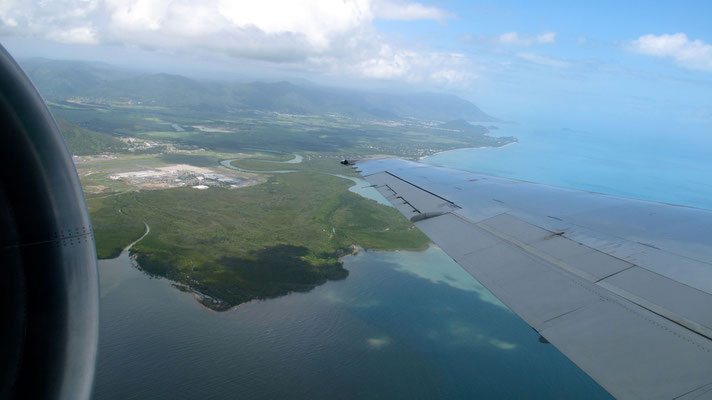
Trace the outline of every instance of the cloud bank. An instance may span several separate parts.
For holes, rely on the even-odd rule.
[[[441,21],[453,16],[440,8],[399,0],[271,0],[249,1],[219,0],[58,0],[52,1],[0,0],[0,35],[48,40],[63,43],[87,45],[94,44],[136,46],[151,50],[226,55],[237,58],[295,65],[317,72],[347,73],[370,78],[403,80],[412,82],[431,81],[435,83],[460,84],[475,77],[467,60],[461,54],[415,50],[391,43],[373,27],[373,21],[380,19],[408,21],[423,20]]]
[[[643,54],[660,57],[665,57],[674,59],[677,64],[685,68],[696,70],[712,71],[712,45],[706,43],[701,40],[690,40],[685,33],[677,33],[675,34],[663,34],[658,36],[651,34],[642,36],[631,42],[631,47],[633,51]]]
[[[394,2],[388,1],[381,1],[373,4],[374,13],[376,17],[384,19],[401,20],[407,21],[428,19],[433,20],[443,20],[454,17],[450,13],[435,7],[425,6],[419,3]]]

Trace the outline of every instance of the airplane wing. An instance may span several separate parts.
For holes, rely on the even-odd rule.
[[[397,159],[359,161],[354,168],[399,210],[461,266],[532,327],[616,398],[679,399],[712,398],[712,211],[622,198],[438,167]]]

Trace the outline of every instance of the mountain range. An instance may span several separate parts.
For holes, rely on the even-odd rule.
[[[388,93],[338,88],[283,81],[279,82],[224,82],[196,80],[182,76],[162,73],[156,74],[123,69],[106,64],[75,61],[65,61],[34,58],[20,60],[21,65],[45,99],[53,101],[65,101],[69,99],[87,99],[100,102],[124,102],[149,106],[159,106],[215,112],[238,111],[264,111],[315,115],[338,114],[356,118],[385,119],[409,119],[447,121],[459,119],[475,122],[497,122],[496,118],[488,115],[471,102],[454,95],[437,93]]]

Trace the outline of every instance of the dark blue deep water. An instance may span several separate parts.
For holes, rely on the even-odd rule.
[[[329,282],[308,293],[297,293],[276,299],[250,303],[222,313],[206,311],[189,294],[178,291],[165,280],[150,278],[132,266],[125,252],[118,259],[101,261],[102,305],[100,349],[94,397],[98,399],[315,399],[381,398],[385,399],[526,398],[605,398],[608,394],[551,345],[539,343],[537,334],[501,304],[435,246],[424,252],[361,252],[345,261],[350,274],[346,280]]]

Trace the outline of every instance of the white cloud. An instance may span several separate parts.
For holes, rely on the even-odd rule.
[[[689,40],[685,33],[677,33],[675,34],[663,34],[658,36],[651,34],[642,36],[631,42],[631,48],[638,53],[660,57],[671,57],[680,65],[689,69],[712,71],[712,45],[706,43],[699,39],[693,41]]]
[[[50,32],[68,31],[79,28],[94,32],[96,39],[102,42],[116,42],[134,44],[156,44],[164,46],[172,42],[177,43],[208,39],[217,40],[222,37],[221,47],[228,47],[237,50],[244,47],[252,47],[250,41],[263,41],[267,44],[280,37],[293,45],[298,42],[306,52],[322,52],[328,50],[345,35],[355,35],[372,28],[372,21],[377,18],[407,20],[429,19],[440,20],[450,15],[439,8],[401,1],[375,0],[271,0],[249,1],[219,0],[61,0],[50,2],[42,1],[0,0],[0,29],[6,34],[54,39]]]
[[[290,61],[329,51],[345,36],[369,27],[373,17],[370,0],[348,0],[340,1],[318,0],[296,0],[292,1],[270,0],[250,1],[206,0],[105,0],[100,12],[91,21],[107,21],[100,29],[101,41],[105,43],[123,43],[170,50],[182,50],[191,49],[223,52],[233,56],[278,61]]]
[[[365,76],[384,79],[399,78],[408,74],[411,67],[411,63],[416,54],[410,51],[400,51],[394,52],[392,48],[388,45],[382,45],[380,51],[372,57],[366,59],[355,65],[355,70]]]
[[[397,79],[409,82],[433,82],[447,86],[452,85],[460,85],[477,78],[476,74],[471,72],[474,68],[471,64],[470,60],[460,53],[432,52],[417,52],[405,49],[395,49],[384,43],[377,51],[368,51],[362,56],[361,61],[352,63],[348,69],[350,73],[366,77],[381,79]]]
[[[556,39],[556,32],[548,32],[533,36],[521,36],[516,32],[508,32],[495,37],[495,42],[506,45],[525,46],[554,43]]]
[[[53,40],[61,43],[78,44],[97,44],[98,42],[94,29],[90,27],[75,27],[67,30],[57,30],[48,32],[47,37]]]
[[[559,68],[567,68],[571,66],[570,62],[550,57],[543,56],[532,53],[520,53],[516,56],[530,62],[542,65],[554,67]]]
[[[87,31],[91,31],[93,23],[89,23],[88,19],[98,10],[99,0],[70,0],[42,1],[34,2],[19,0],[1,0],[0,5],[0,34],[30,37],[44,37],[53,35],[60,39],[68,35],[73,36],[70,32],[76,29],[83,29]]]
[[[453,17],[450,13],[436,7],[426,6],[419,3],[408,3],[401,1],[378,1],[373,4],[374,13],[376,18],[390,19],[395,20],[442,20]]]
[[[469,67],[461,55],[413,50],[390,43],[373,26],[374,19],[423,20],[441,20],[451,15],[438,8],[401,0],[271,0],[249,1],[221,0],[60,0],[52,1],[0,0],[0,35],[42,39],[64,43],[124,45],[164,51],[228,55],[234,57],[303,66],[316,71],[345,72],[373,78],[454,83],[472,79],[476,76],[461,68]]]
[[[363,0],[342,1],[320,0],[297,1],[264,0],[249,2],[238,2],[227,0],[222,0],[219,6],[219,12],[224,17],[235,27],[242,29],[253,27],[268,35],[290,34],[302,36],[316,50],[323,50],[328,48],[334,37],[359,27],[371,21],[373,17],[370,2]]]

